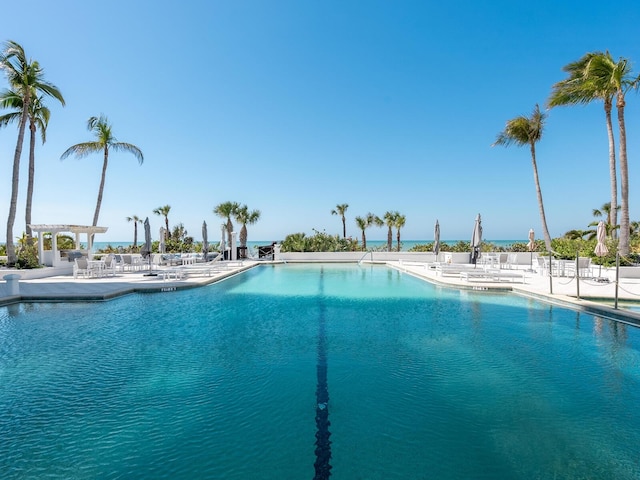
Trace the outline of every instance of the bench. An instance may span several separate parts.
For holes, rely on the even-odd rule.
[[[479,270],[474,271],[467,271],[459,273],[460,278],[469,282],[476,281],[505,282],[519,281],[525,284],[525,275],[523,271]]]
[[[478,271],[479,272],[483,272],[482,268],[476,268],[476,266],[471,264],[465,264],[443,263],[436,263],[435,265],[436,275],[441,276],[458,276],[462,273],[471,271],[472,272]]]

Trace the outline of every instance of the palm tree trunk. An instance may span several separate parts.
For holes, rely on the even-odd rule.
[[[137,222],[138,221],[134,220],[134,239],[133,248],[135,249],[137,246]]]
[[[231,248],[232,240],[232,233],[234,226],[229,216],[227,223],[227,228],[228,244],[228,248]]]
[[[400,234],[400,228],[398,228],[397,231],[397,251],[400,252]]]
[[[363,251],[366,251],[366,234],[364,228],[362,231],[362,235]]]
[[[6,240],[6,244],[7,262],[8,266],[14,266],[17,260],[13,238],[13,228],[15,220],[17,208],[17,202],[19,182],[19,172],[21,155],[28,110],[28,94],[23,103],[23,111],[19,127],[18,138],[14,155],[12,182],[12,188],[9,213],[7,221]]]
[[[539,180],[536,158],[535,149],[535,144],[532,142],[530,145],[532,160],[534,179],[536,190],[539,207],[544,238],[547,251],[551,251],[551,238],[548,230],[544,208],[543,204],[543,200]]]
[[[390,253],[392,250],[392,239],[393,237],[392,230],[391,226],[389,226],[387,238],[387,249]]]
[[[35,155],[36,133],[36,128],[35,124],[32,120],[30,123],[30,146],[29,155],[28,178],[27,194],[25,212],[25,220],[27,240],[27,244],[31,246],[33,242],[32,237],[32,233],[30,225],[31,224],[32,202],[34,186],[35,166]]]
[[[609,218],[609,223],[612,227],[612,237],[615,238],[615,227],[617,224],[617,176],[616,167],[615,140],[613,130],[611,114],[612,108],[612,99],[608,96],[605,100],[605,110],[607,129],[609,148],[609,157],[610,179],[611,194]]]
[[[343,228],[343,238],[346,238],[346,219],[343,214],[342,218]]]
[[[246,224],[243,224],[243,225],[240,232],[239,238],[240,246],[242,247],[246,247],[247,239],[247,229]]]
[[[170,235],[169,226],[168,215],[165,215],[165,228],[166,226],[165,233],[165,240],[169,240]]]
[[[96,207],[93,219],[93,226],[97,226],[102,199],[105,182],[108,163],[108,148],[109,147],[105,146],[104,154],[104,158],[100,184]]]
[[[629,229],[629,201],[628,168],[626,142],[626,132],[624,116],[625,100],[623,91],[619,90],[617,96],[617,107],[619,130],[619,152],[621,179],[621,207],[619,244],[618,248],[620,255],[627,256],[630,250],[629,243],[630,230]]]

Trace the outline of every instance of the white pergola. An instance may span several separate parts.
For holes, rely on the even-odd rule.
[[[101,233],[105,233],[109,227],[60,224],[41,224],[37,225],[29,224],[33,233],[38,233],[38,255],[41,263],[52,267],[60,266],[62,262],[57,245],[57,233],[72,233],[75,238],[75,246],[76,250],[80,250],[80,234],[87,234],[87,248],[86,252],[90,258],[92,251],[92,238],[94,234]],[[45,255],[43,233],[51,233],[52,237],[52,249],[50,255]]]

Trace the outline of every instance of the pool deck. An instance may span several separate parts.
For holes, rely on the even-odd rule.
[[[144,293],[167,292],[202,286],[213,283],[237,274],[255,266],[259,262],[253,261],[245,261],[240,264],[206,272],[202,270],[178,279],[174,277],[163,278],[163,272],[175,271],[175,268],[160,268],[151,272],[157,275],[149,275],[149,271],[117,272],[115,276],[92,278],[80,278],[74,279],[73,275],[59,275],[19,281],[19,295],[10,295],[6,281],[0,281],[0,305],[23,302],[50,301],[101,301],[132,293]]]
[[[580,278],[579,283],[579,296],[575,278],[565,277],[551,277],[542,275],[522,270],[504,270],[493,278],[485,278],[480,267],[469,274],[467,265],[462,275],[453,271],[444,275],[429,264],[413,262],[391,261],[385,265],[445,287],[492,292],[508,292],[540,299],[547,302],[604,316],[640,326],[640,314],[623,308],[613,309],[616,285],[612,278],[609,282],[598,282],[591,278]],[[257,261],[247,260],[239,264],[210,272],[198,272],[180,279],[162,277],[163,269],[153,270],[159,275],[149,276],[147,271],[131,272],[120,272],[111,277],[73,279],[73,275],[60,275],[19,281],[19,295],[10,295],[7,283],[0,280],[0,305],[27,302],[101,301],[132,293],[170,292],[207,285],[237,274],[260,264],[280,262]],[[640,302],[640,278],[622,278],[618,286],[618,302]]]
[[[640,327],[640,312],[635,312],[622,308],[620,304],[634,302],[640,307],[640,278],[621,278],[618,287],[618,309],[614,308],[616,289],[615,278],[610,278],[608,282],[597,281],[592,278],[579,278],[579,285],[574,277],[551,277],[551,285],[549,276],[523,270],[502,270],[508,275],[497,280],[482,279],[482,274],[475,278],[471,275],[464,278],[459,274],[443,275],[429,264],[424,264],[398,261],[386,263],[391,267],[441,286],[478,291],[497,292],[509,292],[542,300],[554,304],[610,318]],[[481,272],[482,268],[478,266],[477,271]],[[509,272],[516,274],[510,277]]]

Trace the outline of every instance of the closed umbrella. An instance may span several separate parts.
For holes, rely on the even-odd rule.
[[[604,221],[601,220],[598,224],[597,229],[597,243],[594,252],[598,257],[602,257],[606,256],[609,252],[605,242],[606,242],[606,227]],[[601,260],[599,271],[599,280],[601,273],[602,261]]]
[[[165,240],[165,229],[164,227],[160,227],[159,234],[159,252],[164,254],[166,249]]]
[[[471,242],[471,263],[476,264],[478,259],[480,255],[480,249],[482,241],[482,234],[481,217],[479,213],[476,218],[472,235]]]
[[[144,222],[145,243],[141,251],[142,256],[145,258],[151,253],[151,241],[150,224],[147,216]]]
[[[435,260],[437,261],[438,256],[440,249],[440,228],[438,220],[436,220],[434,232],[434,236],[433,251],[435,255]]]
[[[203,236],[202,251],[205,262],[207,259],[209,245],[208,244],[208,237],[207,226],[206,221],[203,221],[202,228],[202,238]]]
[[[535,248],[535,233],[533,229],[531,229],[530,228],[528,236],[529,240],[527,246],[530,252],[530,267],[529,272],[533,271],[532,258],[533,252]]]
[[[151,258],[152,244],[150,226],[149,221],[147,216],[144,223],[145,239],[145,243],[141,252],[144,258],[148,258],[149,268],[149,273],[145,274],[145,276],[153,276],[158,275],[151,272]]]

